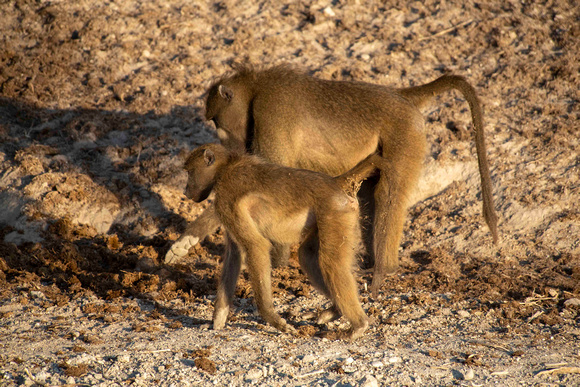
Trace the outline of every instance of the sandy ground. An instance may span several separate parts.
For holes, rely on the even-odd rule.
[[[218,1],[17,1],[1,2],[0,8],[0,385],[265,385],[365,386],[386,385],[580,385],[580,90],[580,9],[574,1],[389,1]],[[204,208],[184,198],[185,173],[180,169],[189,150],[216,138],[203,119],[202,95],[212,80],[229,70],[234,62],[270,65],[289,63],[322,78],[356,80],[400,87],[429,82],[448,70],[466,77],[476,88],[484,104],[486,132],[501,239],[495,247],[483,221],[471,123],[466,102],[451,92],[424,110],[429,147],[422,179],[410,210],[400,250],[402,265],[375,300],[365,290],[371,274],[358,272],[363,305],[373,324],[365,336],[353,344],[333,339],[335,330],[347,328],[344,320],[318,327],[309,317],[327,304],[304,279],[293,256],[290,267],[273,271],[277,309],[301,332],[299,337],[280,334],[257,317],[246,275],[239,283],[234,313],[225,331],[209,330],[223,240],[222,232],[209,237],[176,266],[163,265],[163,256],[184,229]]]

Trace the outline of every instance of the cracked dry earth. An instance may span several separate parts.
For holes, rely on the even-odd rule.
[[[6,0],[0,5],[0,385],[213,385],[324,386],[429,385],[580,385],[580,196],[579,163],[580,7],[573,1],[341,1],[220,1],[150,0],[76,1]],[[335,331],[347,328],[343,319],[318,327],[310,317],[327,304],[304,279],[293,256],[289,267],[273,271],[276,307],[300,333],[296,337],[278,333],[257,316],[246,274],[242,276],[227,329],[217,332],[209,329],[223,240],[222,232],[205,239],[177,264],[166,265],[163,258],[171,245],[207,204],[195,204],[184,198],[185,172],[180,169],[186,155],[198,145],[215,140],[213,129],[203,121],[202,94],[212,80],[229,70],[234,61],[268,65],[289,63],[322,78],[356,80],[400,87],[429,82],[448,70],[466,77],[478,91],[484,105],[487,142],[502,241],[495,247],[483,222],[471,124],[466,102],[453,92],[442,96],[424,111],[429,148],[424,173],[411,205],[400,250],[401,266],[374,300],[365,289],[372,276],[361,269],[357,272],[364,309],[373,321],[366,335],[353,343],[335,340]]]

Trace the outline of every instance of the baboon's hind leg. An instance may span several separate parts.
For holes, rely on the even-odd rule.
[[[416,186],[419,178],[424,158],[425,140],[421,131],[411,125],[406,131],[401,130],[400,136],[404,136],[400,143],[405,145],[405,149],[390,149],[385,146],[382,153],[388,167],[383,168],[380,173],[380,178],[375,189],[375,208],[373,232],[373,250],[375,261],[371,290],[372,294],[376,296],[387,273],[392,273],[397,270],[399,263],[399,257],[398,252],[403,231],[409,195]]]
[[[353,272],[354,257],[357,250],[359,241],[358,218],[358,212],[340,209],[336,211],[331,211],[318,217],[319,239],[320,239],[319,264],[321,273],[333,303],[344,317],[352,324],[348,336],[352,341],[361,336],[368,326],[368,319],[363,310],[358,297],[358,291]]]
[[[271,259],[272,267],[275,268],[282,267],[288,265],[289,261],[290,253],[290,245],[286,244],[276,243],[272,243],[271,255]]]
[[[314,288],[331,300],[332,299],[324,281],[319,264],[319,241],[317,229],[314,228],[300,246],[298,253],[299,257],[299,262],[303,271],[306,273]],[[318,314],[316,322],[318,324],[324,324],[340,318],[341,314],[337,307],[333,304],[330,308],[324,310]]]

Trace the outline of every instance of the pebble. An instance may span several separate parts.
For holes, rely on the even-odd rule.
[[[75,385],[76,383],[75,378],[71,376],[69,376],[66,381],[67,384],[70,385]]]
[[[122,354],[117,356],[117,361],[120,362],[125,363],[130,361],[130,356],[127,354]]]
[[[41,291],[30,291],[30,295],[37,298],[45,298],[44,292],[43,294]]]
[[[82,354],[75,357],[73,357],[68,360],[67,359],[67,363],[74,366],[78,366],[80,364],[89,364],[94,363],[98,360],[93,355],[85,353]]]
[[[45,380],[50,377],[50,375],[47,371],[43,370],[41,371],[35,375],[35,380],[41,384],[47,381]]]
[[[261,378],[263,374],[262,370],[255,368],[253,368],[246,373],[245,378],[247,380],[256,380]]]
[[[456,313],[462,318],[466,318],[470,317],[470,313],[468,311],[462,310],[460,310]]]
[[[397,356],[393,356],[388,359],[389,363],[394,364],[394,363],[398,363],[402,361],[402,358]]]
[[[580,299],[576,298],[570,298],[564,302],[564,306],[567,307],[580,306]]]
[[[336,14],[332,9],[330,6],[326,6],[328,7],[324,8],[323,12],[326,16],[331,17],[337,16],[336,15]]]
[[[369,374],[367,374],[359,381],[359,385],[362,387],[378,387],[379,385],[377,379],[373,376]]]
[[[384,364],[380,361],[373,361],[371,364],[372,366],[376,368],[380,368],[384,366]]]
[[[315,356],[311,354],[308,354],[304,356],[302,360],[303,362],[308,363],[314,362],[316,360],[316,356]]]
[[[355,360],[351,357],[349,357],[345,360],[345,364],[352,364],[354,361]]]
[[[473,379],[475,375],[473,369],[468,369],[463,375],[463,379],[466,380],[471,380]]]

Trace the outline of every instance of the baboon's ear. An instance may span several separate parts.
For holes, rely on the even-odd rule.
[[[215,156],[214,152],[209,149],[206,149],[204,152],[204,160],[206,164],[206,166],[211,166],[215,161]]]
[[[231,101],[233,97],[233,90],[232,90],[228,87],[224,85],[219,85],[218,90],[220,96],[228,101]]]

